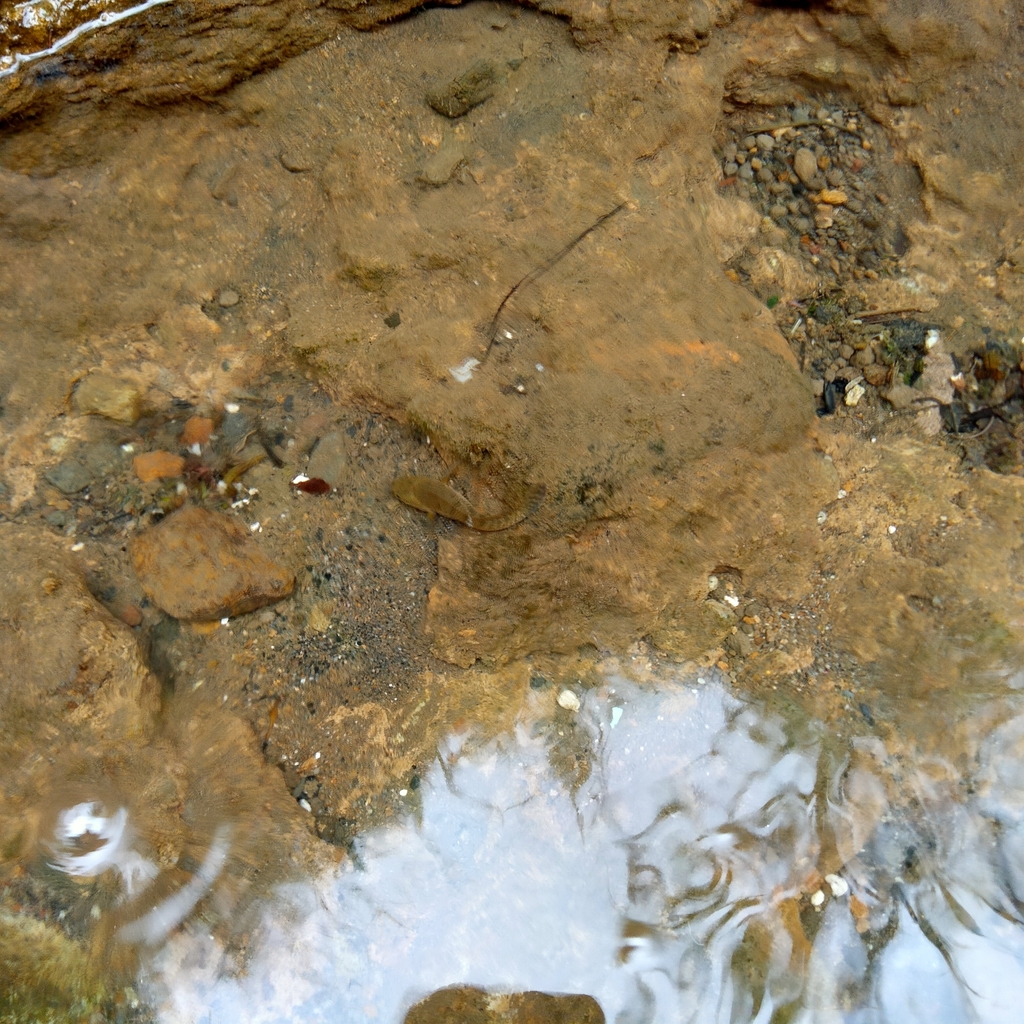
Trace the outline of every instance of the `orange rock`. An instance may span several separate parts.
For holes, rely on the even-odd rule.
[[[181,442],[183,446],[190,447],[194,444],[204,445],[208,443],[215,423],[210,418],[198,416],[192,416],[185,422],[181,436]]]
[[[820,203],[831,205],[840,205],[845,204],[848,200],[846,193],[839,189],[823,189],[817,198]]]
[[[180,476],[184,469],[185,462],[184,458],[162,450],[138,455],[133,459],[133,468],[140,481],[149,482],[163,478]]]
[[[187,505],[135,538],[130,551],[133,568],[148,597],[159,608],[178,619],[204,621],[242,614],[284,598],[293,591],[294,575],[265,556],[245,526],[232,517]]]
[[[124,622],[133,628],[139,626],[143,620],[142,612],[136,605],[127,605],[119,611],[119,618]]]

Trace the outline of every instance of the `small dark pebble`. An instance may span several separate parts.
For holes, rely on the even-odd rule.
[[[409,787],[412,790],[417,790],[420,785],[420,777],[417,775],[413,775],[410,780]]]
[[[550,681],[544,676],[540,674],[531,675],[530,682],[531,689],[539,690],[545,688],[550,685]]]
[[[387,327],[394,329],[398,327],[401,323],[401,318],[399,312],[396,311],[384,318],[384,322]]]
[[[874,726],[875,722],[870,709],[866,703],[859,703],[859,710],[864,718],[870,726]]]
[[[848,382],[844,379],[838,378],[833,381],[826,383],[823,390],[823,408],[818,411],[819,416],[834,414],[836,410],[841,403]]]

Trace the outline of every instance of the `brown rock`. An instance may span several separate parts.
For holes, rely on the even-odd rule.
[[[133,461],[133,468],[135,473],[142,482],[151,482],[159,479],[176,477],[181,475],[184,469],[185,461],[183,457],[164,451],[156,451],[137,455]]]
[[[181,437],[182,446],[189,447],[195,444],[203,445],[207,444],[212,433],[214,424],[212,419],[199,416],[191,416],[184,425]]]
[[[925,396],[920,391],[901,383],[897,383],[882,392],[882,396],[897,410],[903,410],[913,407],[921,408],[921,401]]]
[[[117,422],[132,425],[140,418],[142,401],[140,393],[134,385],[107,374],[95,373],[88,376],[78,384],[74,396],[75,410],[81,414],[99,415]]]
[[[797,150],[794,159],[794,170],[803,184],[809,186],[818,180],[818,166],[814,153],[808,149],[803,147]]]
[[[130,549],[133,567],[148,597],[161,609],[176,618],[188,620],[209,620],[246,613],[288,596],[294,587],[294,575],[265,556],[243,525],[233,518],[196,507],[186,507],[168,517],[161,524],[137,537]]]
[[[457,986],[436,991],[409,1009],[403,1024],[604,1024],[605,1018],[599,1005],[593,997],[586,995],[564,994],[554,995],[532,991],[496,997],[484,989],[468,986]]]
[[[889,368],[881,364],[873,363],[863,368],[863,375],[868,384],[877,387],[881,387],[886,383],[889,373]]]

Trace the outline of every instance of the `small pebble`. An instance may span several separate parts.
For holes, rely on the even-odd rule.
[[[234,289],[223,289],[218,296],[218,304],[224,308],[229,308],[238,304],[240,300],[239,294]]]
[[[805,185],[809,185],[817,178],[818,166],[814,153],[808,149],[804,147],[798,149],[794,157],[794,169],[798,177]]]
[[[120,611],[119,616],[121,620],[131,627],[137,627],[142,623],[143,619],[142,613],[138,607],[134,605],[127,605]]]
[[[577,694],[569,689],[564,689],[558,694],[557,701],[558,705],[566,710],[576,713],[580,710],[581,704],[580,700]]]
[[[811,905],[815,907],[819,907],[825,902],[825,893],[821,890],[817,890],[810,898]]]
[[[841,876],[834,874],[829,874],[825,876],[825,880],[835,897],[841,897],[845,895],[849,892],[849,887],[847,882]]]

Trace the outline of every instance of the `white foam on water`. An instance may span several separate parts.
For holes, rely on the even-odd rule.
[[[1017,1021],[1024,973],[1024,927],[1007,890],[1003,861],[1017,855],[1016,831],[995,835],[993,806],[1018,823],[1015,756],[1024,721],[995,730],[981,758],[988,812],[956,803],[934,786],[921,792],[933,801],[922,821],[902,821],[886,806],[867,845],[839,875],[889,929],[870,955],[846,894],[825,900],[806,964],[786,915],[817,863],[819,814],[844,823],[861,813],[833,779],[828,808],[819,806],[820,730],[794,735],[782,720],[740,702],[714,681],[696,689],[673,682],[655,694],[614,678],[614,690],[585,692],[578,720],[592,737],[593,771],[574,795],[551,766],[543,728],[524,723],[511,735],[467,754],[454,739],[439,764],[422,779],[422,816],[366,835],[358,845],[359,864],[280,889],[253,941],[245,973],[233,971],[218,944],[196,927],[173,936],[148,967],[142,986],[165,1024],[206,1019],[225,1022],[334,1021],[399,1024],[410,1005],[443,986],[465,984],[501,990],[587,993],[599,1001],[607,1019],[626,1024],[766,1024],[779,1007],[791,1005],[798,1024],[896,1024]],[[909,881],[897,874],[909,834],[931,828],[918,879]],[[769,940],[762,965],[751,975],[737,969],[737,954],[754,924]],[[863,778],[853,789],[859,800],[879,796]]]

